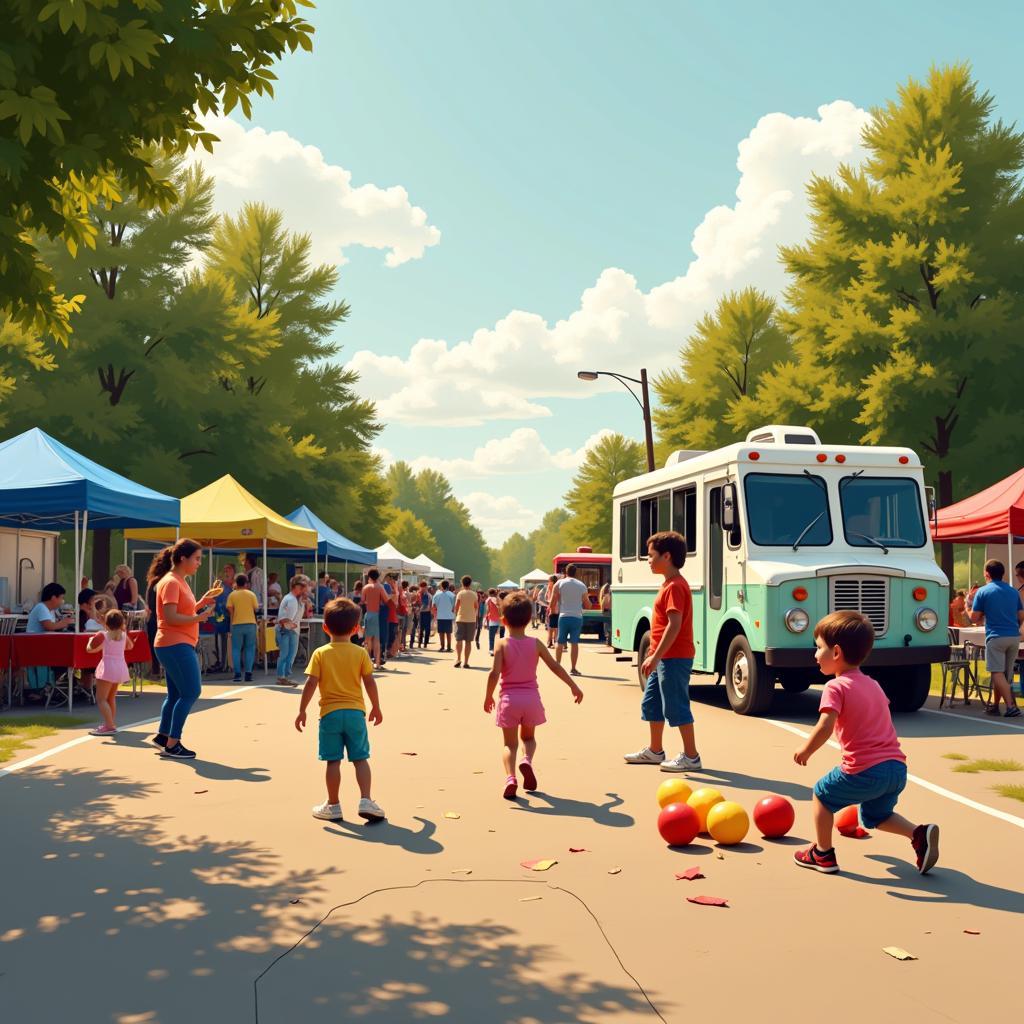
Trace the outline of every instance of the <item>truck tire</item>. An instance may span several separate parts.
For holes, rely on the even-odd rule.
[[[804,692],[814,683],[814,676],[809,672],[802,672],[798,670],[784,672],[780,678],[780,685],[785,692],[796,694]]]
[[[647,680],[641,670],[641,666],[646,659],[650,649],[651,635],[649,630],[644,632],[640,640],[637,650],[637,672],[638,680],[641,690],[645,690]]]
[[[880,670],[875,676],[890,702],[890,707],[892,712],[915,712],[923,706],[929,694],[931,679],[931,665],[926,664],[909,666],[903,668]],[[868,666],[867,673],[872,676],[872,670]]]
[[[736,713],[745,715],[762,713],[768,709],[771,703],[774,689],[774,678],[769,672],[763,654],[753,652],[745,635],[739,634],[731,641],[726,655],[725,676],[727,697],[732,708]]]

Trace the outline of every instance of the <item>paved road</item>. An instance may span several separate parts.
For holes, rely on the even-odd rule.
[[[322,796],[314,733],[295,733],[296,690],[210,688],[189,724],[187,742],[201,754],[193,764],[161,761],[141,725],[110,740],[51,738],[54,752],[0,779],[4,829],[0,857],[0,1005],[11,1022],[253,1022],[369,1021],[614,1022],[815,1018],[904,1022],[1008,1020],[1016,1016],[1014,975],[1024,915],[1024,804],[993,794],[991,785],[1024,775],[957,774],[944,753],[1024,759],[1024,730],[976,718],[922,712],[897,721],[916,778],[900,808],[909,816],[943,825],[942,861],[931,877],[917,876],[902,840],[880,834],[863,841],[840,841],[841,876],[797,870],[790,862],[795,843],[810,838],[809,787],[835,760],[827,747],[803,770],[790,756],[815,714],[817,692],[781,698],[771,719],[738,718],[726,709],[720,688],[696,687],[699,742],[706,769],[693,777],[750,807],[762,793],[780,792],[798,803],[793,837],[773,844],[751,834],[741,847],[720,850],[706,840],[679,852],[665,847],[655,831],[657,770],[623,765],[621,755],[644,742],[634,670],[593,644],[582,655],[586,701],[577,708],[557,680],[542,681],[549,722],[540,732],[539,792],[510,805],[500,798],[499,732],[482,710],[484,665],[463,672],[435,651],[400,663],[381,679],[385,722],[372,733],[375,792],[390,821],[369,828],[356,819],[352,774],[344,774],[345,823],[317,822],[307,812]],[[728,910],[690,905],[685,896],[726,896]],[[919,959],[901,963],[882,953],[882,946],[901,946]],[[545,874],[521,869],[521,860],[557,859]],[[676,882],[674,873],[694,865],[706,879]],[[297,949],[286,951],[337,906]]]

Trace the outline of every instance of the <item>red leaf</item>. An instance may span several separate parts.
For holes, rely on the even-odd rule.
[[[685,880],[690,881],[705,878],[699,867],[692,867],[681,873],[676,873],[675,876],[676,880]]]
[[[581,848],[569,847],[569,852],[571,853],[590,852],[585,848]]]
[[[687,897],[688,902],[700,905],[720,907],[728,907],[728,901],[723,898],[711,896],[699,896],[695,897]]]

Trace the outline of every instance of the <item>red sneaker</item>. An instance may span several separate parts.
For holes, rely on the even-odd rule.
[[[524,789],[529,792],[535,791],[538,787],[536,776],[529,761],[524,760],[519,764],[519,769],[523,777]]]
[[[911,842],[916,855],[916,865],[919,872],[923,875],[928,873],[938,860],[939,852],[939,826],[932,824],[920,825],[915,828]]]
[[[837,873],[839,869],[834,849],[824,852],[818,850],[815,844],[805,849],[797,851],[794,855],[796,865],[816,870],[823,873]]]
[[[518,786],[516,778],[513,776],[508,776],[503,793],[503,798],[507,800],[512,800],[516,799]]]

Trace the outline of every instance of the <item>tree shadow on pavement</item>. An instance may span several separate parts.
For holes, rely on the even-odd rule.
[[[320,916],[312,909],[336,872],[292,869],[273,851],[249,841],[221,841],[205,835],[169,833],[155,786],[126,777],[120,769],[25,770],[0,782],[6,825],[0,849],[0,877],[5,878],[0,929],[3,954],[3,1017],[12,1021],[164,1021],[195,1018],[196,1007],[216,1007],[219,1024],[251,1024],[251,982],[270,956],[286,948]],[[97,984],[96,967],[100,948],[105,962],[118,964],[113,982]],[[225,804],[224,817],[252,815],[252,809]]]
[[[593,821],[597,824],[612,827],[627,827],[635,824],[635,820],[631,815],[614,811],[625,802],[618,794],[609,792],[604,794],[611,799],[603,804],[552,795],[541,790],[537,790],[517,800],[511,809],[539,815],[582,818]],[[527,802],[529,798],[540,798],[546,802],[548,806],[542,806]]]
[[[866,859],[878,863],[887,869],[887,877],[873,877],[843,870],[842,877],[873,885],[890,887],[898,884],[911,892],[890,889],[888,895],[900,900],[933,904],[970,906],[1024,915],[1024,892],[982,882],[958,870],[939,864],[926,876],[920,875],[911,861],[884,855],[869,855]]]
[[[416,832],[387,820],[378,823],[362,825],[346,821],[337,821],[323,830],[329,834],[366,843],[398,847],[410,853],[426,855],[436,854],[444,851],[444,846],[433,838],[437,825],[429,820],[415,815],[413,820],[420,822],[422,827]]]

